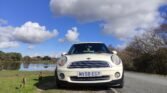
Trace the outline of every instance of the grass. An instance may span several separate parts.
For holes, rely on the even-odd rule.
[[[0,93],[39,93],[38,89],[36,85],[38,84],[38,78],[39,72],[29,72],[23,71],[25,72],[21,71],[11,71],[7,70],[9,71],[0,71]],[[47,77],[48,76],[53,76],[53,72],[43,72],[43,76]],[[20,89],[20,84],[22,84],[23,77],[27,78],[26,79],[26,83],[25,87],[21,87]]]
[[[63,89],[58,89],[56,88],[56,84],[53,72],[48,72],[50,71],[41,72],[43,73],[42,75],[43,77],[41,81],[38,80],[38,77],[40,72],[33,72],[23,71],[3,70],[5,71],[0,71],[0,93],[78,93],[78,91],[83,91],[89,93],[96,93],[96,91],[94,91],[98,89],[99,92],[99,88],[95,89],[95,90],[85,88],[75,87]],[[23,79],[24,76],[26,79],[26,83],[25,87],[21,87],[20,89],[20,85]]]

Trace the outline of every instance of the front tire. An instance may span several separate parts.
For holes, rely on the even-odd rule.
[[[123,88],[124,86],[124,78],[123,76],[122,81],[117,87],[119,88]]]
[[[55,74],[56,86],[58,88],[62,88],[62,83],[58,78],[57,70],[56,69]]]

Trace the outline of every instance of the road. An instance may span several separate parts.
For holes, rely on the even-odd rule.
[[[167,76],[163,76],[157,75],[148,74],[132,72],[125,72],[125,85],[123,89],[115,88],[107,89],[102,87],[98,88],[81,88],[83,87],[64,89],[55,89],[53,83],[55,81],[51,81],[46,83],[40,87],[44,87],[45,88],[41,88],[43,92],[41,93],[52,93],[56,92],[59,93],[57,92],[70,93],[167,93]],[[46,90],[43,90],[44,89]]]
[[[117,93],[167,93],[167,77],[158,75],[145,74],[141,73],[129,72],[125,72],[125,87],[122,89],[115,89],[119,92]]]

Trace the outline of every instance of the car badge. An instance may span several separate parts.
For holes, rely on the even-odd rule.
[[[92,59],[88,57],[89,58],[85,58],[88,60]]]

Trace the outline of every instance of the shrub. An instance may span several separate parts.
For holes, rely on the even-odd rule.
[[[152,61],[154,65],[154,69],[157,71],[154,71],[158,74],[160,74],[167,75],[167,48],[162,48],[164,49],[159,49],[154,56],[154,59]]]
[[[136,71],[142,72],[153,73],[167,75],[167,49],[160,49],[154,54],[148,54],[150,53],[143,54],[140,56],[134,59],[133,66],[134,64],[135,70]]]

